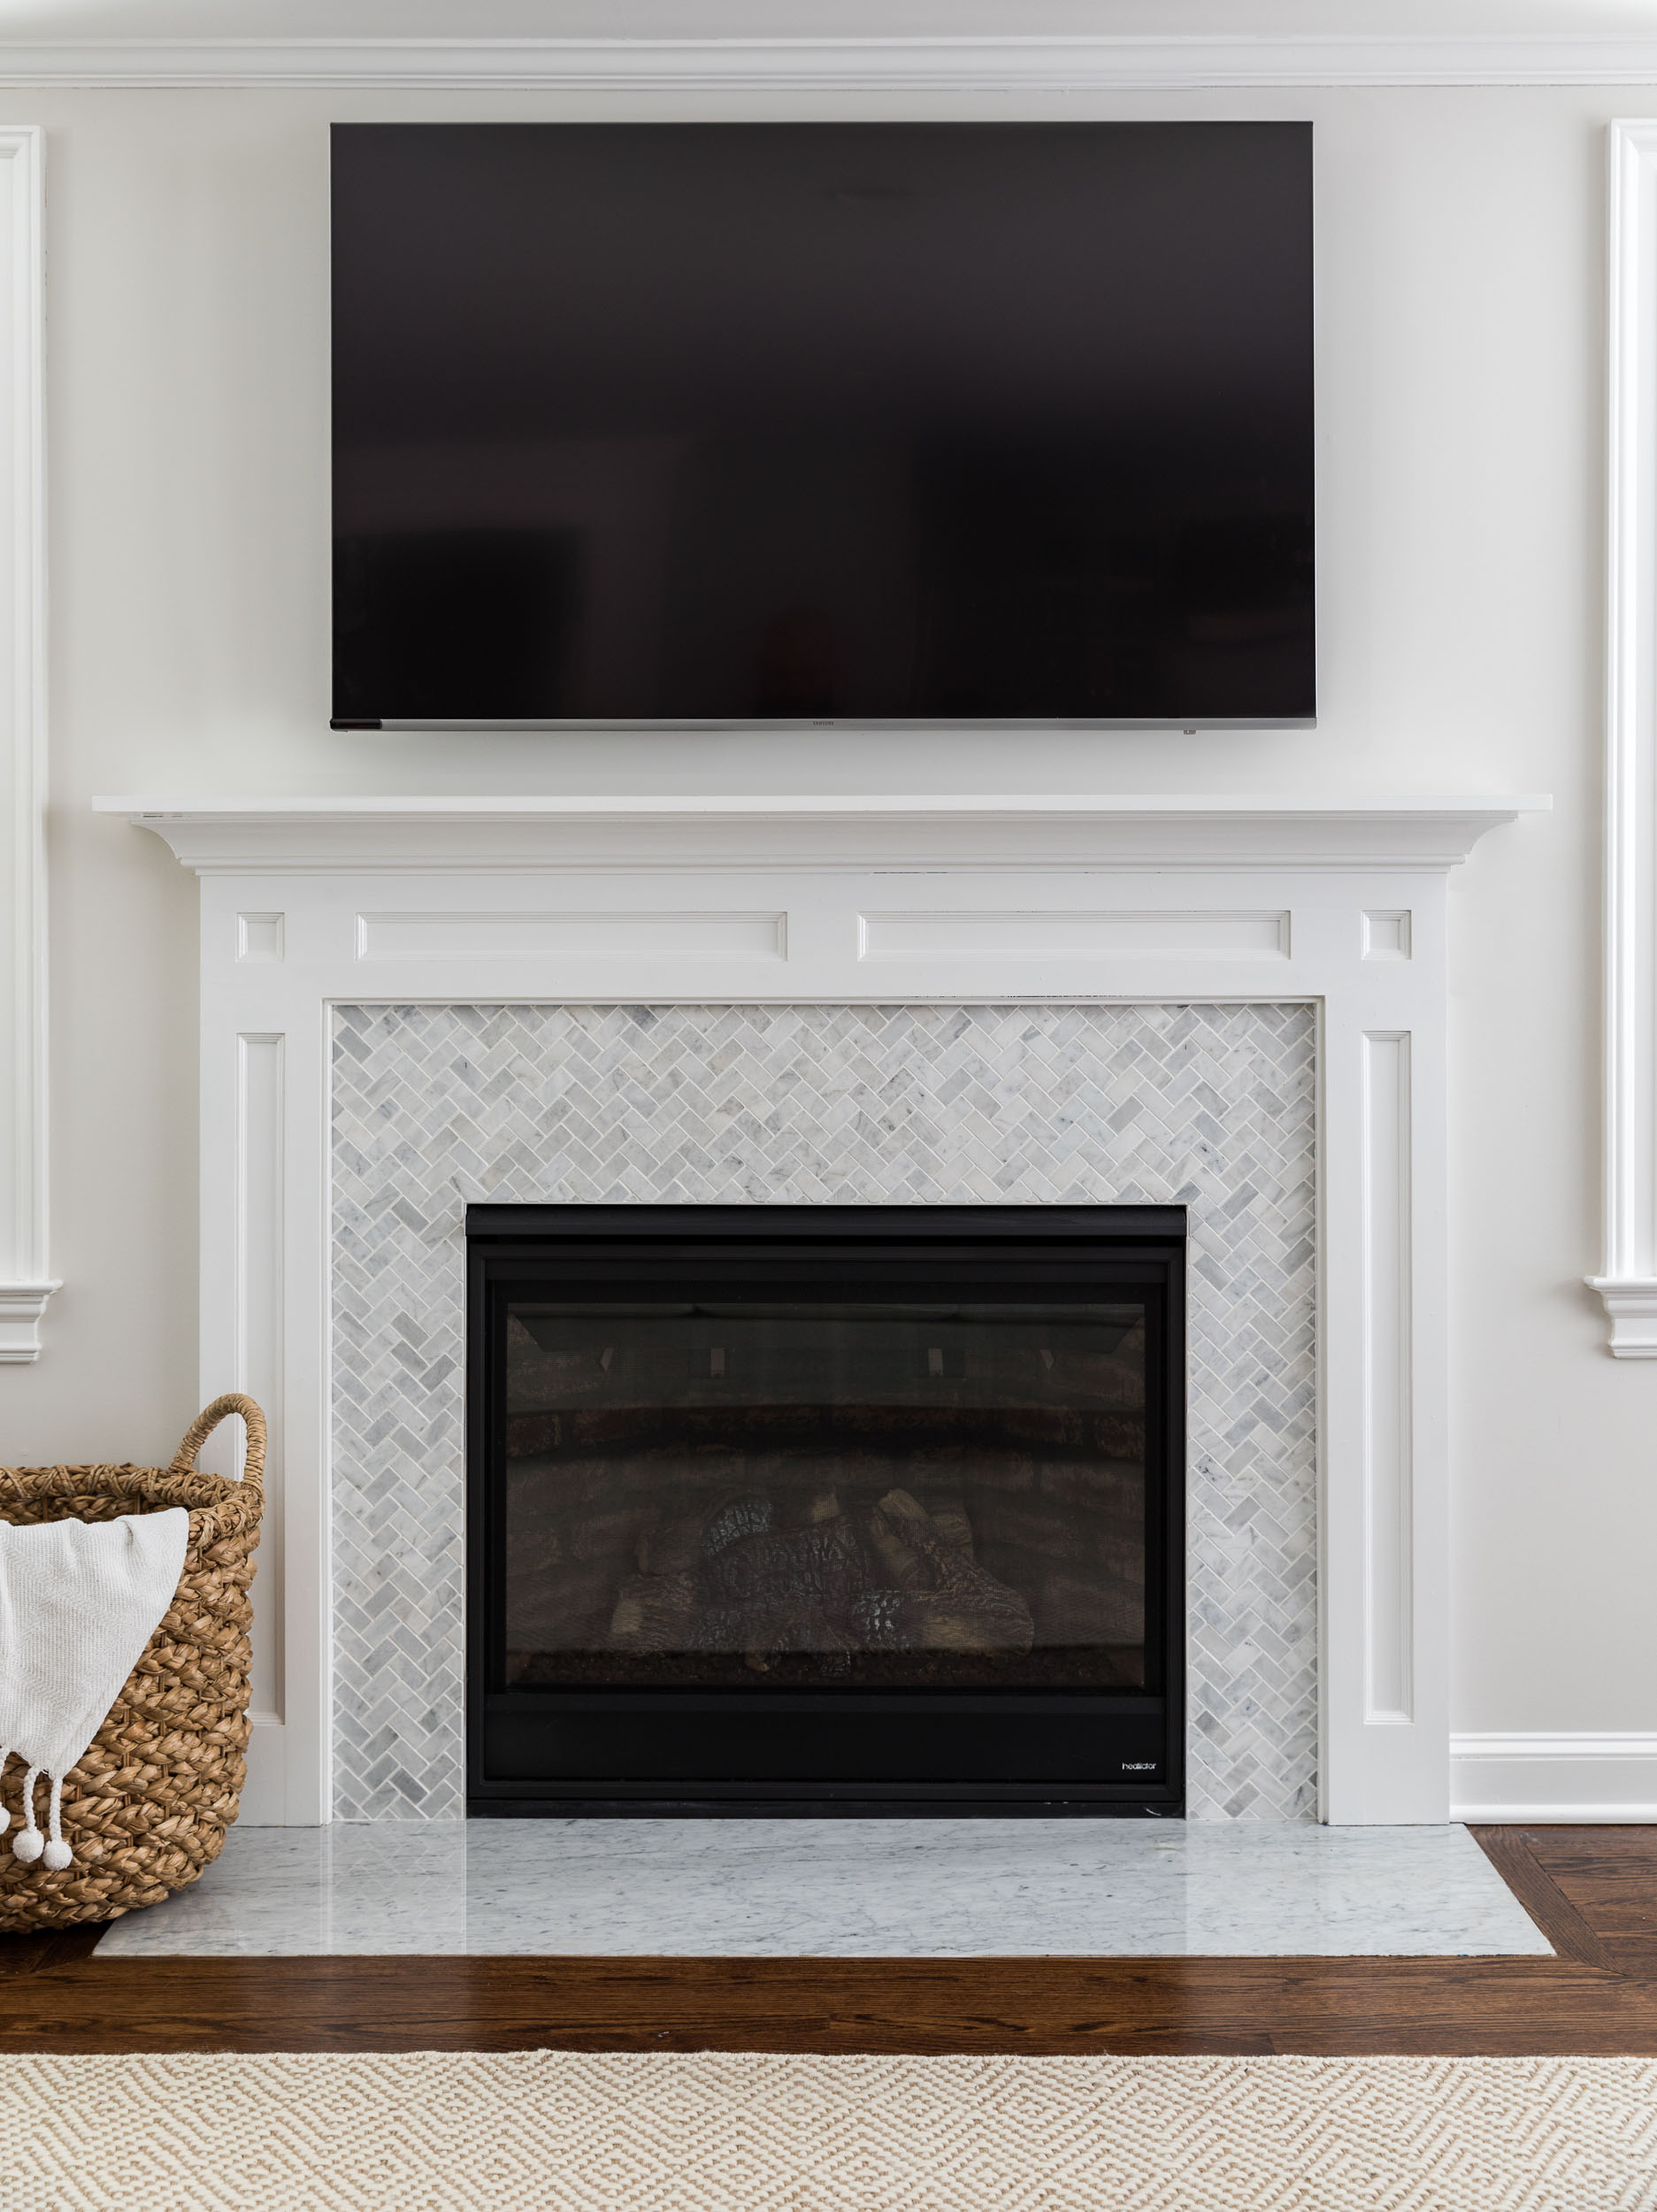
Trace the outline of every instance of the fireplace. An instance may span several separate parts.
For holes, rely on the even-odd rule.
[[[529,796],[98,802],[160,839],[201,879],[202,1392],[244,1387],[270,1408],[272,1441],[244,1819],[447,1822],[464,1813],[479,1766],[503,1803],[529,1787],[467,1718],[484,1690],[468,1529],[467,1206],[740,1205],[746,1217],[823,1202],[870,1207],[1185,1207],[1184,1809],[1195,1820],[1443,1821],[1450,1800],[1446,1264],[1447,877],[1479,839],[1536,801],[1231,795]],[[740,1690],[513,1689],[509,1700],[736,1697]],[[750,1696],[823,1698],[756,1675]]]
[[[1185,1541],[1184,1206],[481,1205],[469,1207],[468,1798],[473,1814],[687,1809],[823,1812],[956,1810],[1171,1814],[1183,1809]]]

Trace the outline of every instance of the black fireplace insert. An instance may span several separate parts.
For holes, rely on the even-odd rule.
[[[473,1206],[469,1209],[468,1791],[472,1814],[1057,1812],[1177,1815],[1184,1807],[1184,1208],[763,1206]]]

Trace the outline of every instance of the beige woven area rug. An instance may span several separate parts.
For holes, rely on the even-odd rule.
[[[0,2205],[35,2212],[395,2208],[395,2212],[561,2212],[566,2208],[687,2212],[725,2207],[873,2212],[1644,2212],[1657,2206],[1657,2064],[1624,2059],[985,2058],[419,2054],[0,2058]]]

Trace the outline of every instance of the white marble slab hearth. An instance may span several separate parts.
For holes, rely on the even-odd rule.
[[[1329,1828],[1305,1823],[1211,1824],[1071,1820],[559,1820],[339,1824],[316,1829],[239,1829],[198,1884],[171,1901],[114,1924],[99,1955],[522,1955],[940,1957],[982,1955],[1550,1955],[1550,1947],[1463,1827]]]

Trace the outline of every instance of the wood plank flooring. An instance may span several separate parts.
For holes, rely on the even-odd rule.
[[[1075,2054],[1657,2054],[1657,1828],[1476,1829],[1479,1841],[1561,1955],[1555,1959],[995,1959],[939,1961],[521,1958],[98,1959],[96,1931],[0,1939],[0,2051],[563,2049]]]

